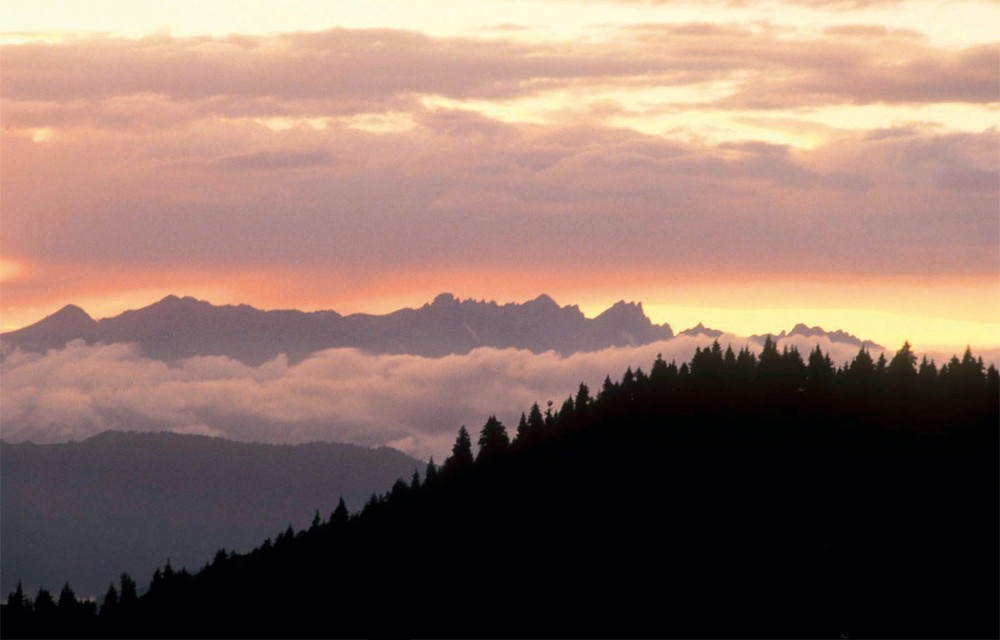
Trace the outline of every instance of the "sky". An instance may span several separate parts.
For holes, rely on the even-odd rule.
[[[3,331],[25,326],[72,302],[101,318],[175,294],[260,307],[381,313],[426,303],[445,290],[463,298],[521,302],[546,293],[593,316],[620,299],[641,301],[652,319],[681,329],[701,323],[741,335],[779,331],[799,322],[847,331],[891,347],[908,340],[919,350],[1000,345],[1000,2],[977,0],[585,0],[450,0],[350,2],[7,0],[0,5],[0,318]]]

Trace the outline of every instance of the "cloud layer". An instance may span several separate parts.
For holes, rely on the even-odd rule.
[[[648,369],[659,352],[667,361],[688,362],[696,346],[709,344],[711,339],[683,336],[664,342],[633,348],[617,348],[562,357],[552,352],[537,354],[522,350],[479,349],[470,353],[434,359],[407,355],[372,355],[351,348],[323,351],[293,366],[283,356],[255,368],[224,357],[195,357],[172,366],[140,356],[131,344],[87,345],[79,341],[44,355],[16,352],[5,357],[3,384],[0,388],[3,410],[3,438],[10,441],[59,442],[79,440],[105,430],[164,430],[215,435],[237,440],[284,443],[324,440],[375,446],[386,444],[425,458],[433,454],[439,463],[447,455],[459,425],[478,431],[489,415],[495,414],[513,430],[520,414],[537,401],[543,409],[550,399],[556,408],[584,382],[595,394],[606,376],[618,381],[627,367]],[[838,364],[853,358],[858,348],[824,341],[819,343]],[[813,343],[799,336],[779,342],[807,353]],[[738,349],[748,341],[729,335],[720,340]]]

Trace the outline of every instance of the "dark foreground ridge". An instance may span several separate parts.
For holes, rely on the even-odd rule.
[[[941,367],[917,362],[906,344],[890,362],[861,350],[853,362],[837,371],[818,349],[805,360],[793,350],[780,353],[769,340],[760,356],[712,346],[679,367],[657,359],[649,372],[629,371],[594,394],[583,385],[557,409],[534,406],[521,418],[512,441],[505,426],[491,416],[479,432],[477,456],[464,426],[447,461],[372,498],[361,512],[349,515],[343,503],[303,531],[289,529],[246,555],[221,551],[197,573],[167,565],[157,571],[143,594],[127,575],[100,603],[80,603],[67,585],[58,600],[42,591],[32,601],[19,591],[10,595],[3,613],[3,635],[135,637],[996,637],[998,633],[998,416],[1000,376],[967,353]]]
[[[350,508],[359,509],[373,491],[385,491],[400,475],[408,475],[423,463],[387,446],[377,449],[328,442],[293,445],[253,444],[189,434],[122,432],[105,432],[78,443],[42,444],[0,442],[0,541],[0,594],[10,593],[19,580],[33,593],[41,586],[58,586],[69,580],[79,595],[101,596],[112,578],[127,570],[131,575],[148,576],[169,557],[176,566],[198,566],[221,546],[242,550],[252,549],[278,526],[293,522],[297,528],[308,524],[314,509],[328,505],[331,493],[342,495]]]

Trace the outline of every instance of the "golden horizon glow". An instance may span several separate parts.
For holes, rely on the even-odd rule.
[[[72,302],[97,319],[150,305],[168,295],[191,296],[217,305],[247,304],[263,310],[292,309],[307,311],[333,310],[343,315],[362,313],[380,315],[428,304],[439,293],[450,293],[458,298],[520,304],[547,293],[561,306],[577,305],[587,318],[595,317],[619,300],[642,303],[644,311],[654,324],[668,323],[676,333],[699,324],[743,337],[791,330],[798,323],[851,333],[860,339],[874,341],[892,351],[907,340],[919,351],[960,351],[967,346],[982,349],[1000,348],[1000,284],[988,278],[905,278],[859,279],[810,277],[799,280],[754,276],[752,289],[743,280],[733,281],[720,274],[714,280],[707,274],[659,280],[651,273],[610,273],[605,280],[574,281],[566,271],[541,279],[530,273],[478,270],[454,272],[435,270],[402,273],[361,286],[352,285],[355,275],[321,269],[215,271],[197,267],[173,272],[174,287],[155,284],[161,279],[156,269],[103,278],[80,266],[67,268],[66,277],[75,272],[83,280],[100,280],[105,288],[70,286],[82,294],[60,302],[42,303],[4,309],[3,332],[28,326]],[[9,261],[3,267],[25,275],[27,269]],[[483,293],[482,283],[489,283],[489,296]],[[341,283],[325,288],[322,283]]]

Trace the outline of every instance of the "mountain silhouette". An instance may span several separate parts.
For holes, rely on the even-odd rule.
[[[656,325],[646,316],[641,303],[620,301],[591,320],[576,305],[560,306],[546,294],[524,303],[499,304],[492,301],[460,300],[445,292],[420,308],[407,308],[383,315],[358,313],[344,316],[334,311],[262,310],[246,305],[216,305],[190,297],[168,296],[152,305],[95,321],[77,306],[70,305],[32,325],[0,335],[2,350],[44,351],[62,347],[74,340],[92,343],[136,343],[144,356],[169,362],[200,355],[222,355],[256,367],[284,353],[293,364],[318,351],[331,348],[356,348],[378,354],[411,354],[432,357],[466,353],[480,347],[527,349],[535,353],[554,351],[563,355],[618,346],[637,346],[675,337],[669,324]],[[833,341],[882,348],[841,331],[829,333],[800,324],[784,335],[825,336]],[[680,335],[718,337],[724,333],[699,324]]]
[[[724,335],[723,331],[705,327],[702,323],[698,323],[696,326],[682,331],[677,335],[683,335],[693,337],[703,337],[718,338]]]
[[[840,330],[828,332],[817,326],[811,327],[799,322],[788,332],[782,331],[777,334],[771,334],[771,338],[778,339],[799,336],[810,338],[826,337],[833,342],[852,345],[861,348],[865,348],[869,350],[884,350],[882,346],[870,340],[862,340],[851,334]],[[769,336],[765,335],[753,335],[749,339],[762,342]]]
[[[386,490],[394,480],[426,464],[388,447],[370,449],[353,445],[324,443],[293,445],[248,444],[203,436],[162,433],[106,432],[77,443],[43,445],[0,442],[0,492],[4,517],[0,521],[0,583],[5,594],[21,579],[30,588],[70,581],[80,594],[100,595],[121,570],[145,577],[168,558],[179,566],[200,564],[220,547],[245,550],[290,523],[303,527],[317,508],[327,517],[341,495],[352,508],[359,508],[372,493]]]
[[[45,351],[78,339],[90,343],[136,343],[146,357],[169,361],[200,355],[224,355],[256,366],[284,353],[294,363],[320,350],[337,347],[355,347],[374,353],[406,353],[432,357],[465,353],[479,347],[527,349],[537,353],[553,350],[563,354],[666,340],[674,335],[668,325],[653,325],[636,304],[619,303],[593,320],[586,318],[577,306],[561,307],[545,294],[521,305],[459,299],[445,292],[418,309],[402,309],[385,315],[357,314],[343,316],[333,311],[304,312],[294,310],[262,311],[246,305],[215,305],[189,297],[169,296],[149,306],[95,322],[77,307],[71,305],[33,325],[0,335],[4,350]]]

